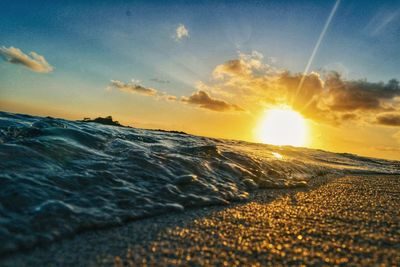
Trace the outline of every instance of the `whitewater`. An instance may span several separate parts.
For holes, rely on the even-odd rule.
[[[93,122],[80,122],[61,119],[0,112],[0,254],[49,243],[84,231],[122,224],[129,221],[170,212],[182,212],[186,209],[210,205],[228,204],[233,201],[246,201],[253,190],[273,190],[281,188],[306,187],[310,180],[323,175],[368,174],[400,174],[400,162],[370,158],[344,153],[333,153],[320,150],[260,144],[238,141],[208,138],[181,133],[149,130],[128,127],[108,126]]]

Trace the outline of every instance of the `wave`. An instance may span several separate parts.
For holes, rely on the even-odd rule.
[[[208,138],[174,132],[156,131],[104,125],[92,122],[81,122],[0,112],[0,254],[49,242],[86,230],[121,224],[127,221],[198,206],[226,204],[232,201],[246,200],[251,192],[258,188],[285,188],[306,186],[310,179],[323,174],[368,173],[399,173],[399,162],[361,157],[349,154],[339,154],[303,148],[281,147],[243,142]]]

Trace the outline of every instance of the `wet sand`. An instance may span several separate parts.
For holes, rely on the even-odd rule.
[[[334,265],[348,265],[369,266],[373,265],[396,266],[400,263],[400,176],[369,175],[334,178],[322,177],[314,180],[308,188],[263,190],[255,192],[251,200],[245,203],[238,203],[222,207],[210,207],[188,210],[183,213],[175,213],[137,221],[119,227],[82,233],[72,238],[41,248],[13,254],[0,259],[0,266],[139,266],[143,265],[158,266],[203,266],[212,265],[225,266]]]

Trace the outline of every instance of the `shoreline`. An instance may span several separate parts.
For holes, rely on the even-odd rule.
[[[221,140],[237,142],[244,142],[252,144],[267,145],[271,145],[250,140],[246,140],[235,138],[227,138],[215,136],[204,135],[198,134],[191,132],[186,132],[182,130],[176,129],[161,129],[156,127],[150,128],[143,127],[130,125],[122,125],[123,128],[128,128],[148,131],[170,133],[174,133],[203,138],[207,138],[215,140]],[[31,117],[50,118],[64,120],[72,122],[84,122],[85,117],[83,119],[76,117],[68,117],[56,115],[54,117],[46,114],[36,113],[24,113],[12,110],[7,109],[2,109],[0,112],[9,114],[27,116]],[[398,158],[391,158],[378,157],[371,155],[351,153],[344,151],[327,150],[327,149],[311,147],[298,147],[307,150],[318,150],[331,153],[342,154],[347,154],[367,158],[380,160],[393,161],[400,162]],[[290,145],[286,147],[291,147]]]
[[[22,251],[0,258],[0,266],[88,266],[193,265],[255,265],[320,264],[389,265],[400,262],[400,227],[400,175],[350,175],[337,178],[331,177],[320,177],[313,180],[307,188],[260,190],[253,193],[249,201],[222,206],[212,206],[188,210],[182,213],[172,213],[131,222],[118,227],[81,233],[73,237],[27,251]]]

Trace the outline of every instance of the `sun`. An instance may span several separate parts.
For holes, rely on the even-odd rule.
[[[288,107],[279,107],[266,110],[264,117],[260,121],[256,130],[257,139],[261,142],[276,145],[282,145],[303,146],[306,144],[307,134],[308,129],[306,121],[301,114],[295,111]]]

